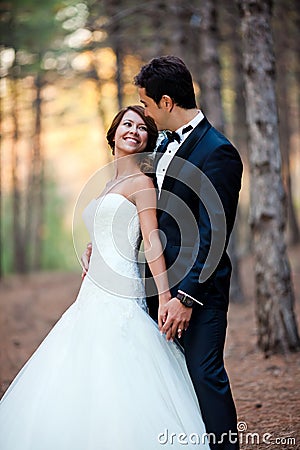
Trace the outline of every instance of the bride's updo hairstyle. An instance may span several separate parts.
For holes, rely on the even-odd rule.
[[[108,143],[112,150],[112,154],[114,155],[114,139],[116,131],[125,113],[129,111],[132,111],[138,114],[142,119],[144,121],[147,128],[148,136],[147,145],[143,152],[147,152],[151,153],[154,150],[158,136],[158,131],[156,126],[154,120],[150,117],[145,116],[143,107],[139,105],[132,105],[121,109],[116,115],[113,120],[110,127],[107,132],[106,138]]]

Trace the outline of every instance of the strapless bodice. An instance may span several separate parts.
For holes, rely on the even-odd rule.
[[[89,278],[99,287],[107,292],[121,297],[134,298],[145,298],[145,292],[138,264],[138,254],[141,241],[141,233],[138,214],[136,206],[123,195],[115,193],[109,193],[103,197],[100,197],[91,201],[84,211],[83,217],[91,238],[92,246],[92,254],[88,274]]]

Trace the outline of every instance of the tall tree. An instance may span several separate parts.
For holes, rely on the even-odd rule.
[[[122,21],[115,16],[119,10],[119,0],[108,0],[104,3],[106,6],[106,10],[107,14],[111,19],[108,27],[108,31],[110,38],[111,45],[116,57],[116,79],[117,91],[118,107],[120,110],[123,106],[123,94],[124,96],[123,88],[123,73],[124,53],[122,33]]]
[[[275,95],[275,64],[270,22],[272,15],[272,0],[238,0],[242,22],[244,74],[245,78],[247,119],[249,130],[249,145],[251,185],[250,214],[255,265],[256,298],[257,304],[256,311],[258,327],[258,345],[265,353],[286,352],[300,349],[300,343],[294,311],[294,295],[291,279],[290,268],[284,240],[285,216],[285,199],[281,174],[281,162],[279,141],[277,107]]]
[[[239,30],[239,22],[240,20],[236,3],[229,1],[218,3],[218,22],[221,40],[220,49],[222,73],[222,89],[224,93],[224,103],[227,109],[225,109],[225,125],[226,133],[236,146],[240,152],[244,165],[244,173],[248,173],[247,156],[247,133],[246,116],[244,92],[244,82],[242,70],[242,63],[241,40]],[[230,297],[232,302],[243,302],[245,298],[240,270],[240,263],[242,255],[249,251],[249,231],[245,223],[248,216],[248,203],[239,202],[235,224],[229,244],[229,252],[232,262],[233,269],[230,290]]]
[[[3,168],[2,159],[2,113],[1,96],[0,99],[0,281],[3,276],[4,269],[3,268],[3,261],[2,257],[3,253],[3,228],[2,221],[3,215],[2,211],[3,207],[2,205],[3,203],[2,198],[3,200],[2,187],[2,166]]]
[[[200,24],[200,64],[201,70],[199,71],[200,79],[200,89],[203,85],[203,90],[201,89],[200,103],[205,113],[212,122],[215,127],[221,131],[224,131],[225,127],[224,112],[221,91],[221,82],[220,69],[221,67],[219,53],[219,35],[217,15],[217,4],[216,0],[201,1],[199,10],[201,19]],[[237,232],[235,228],[231,236],[229,247],[229,251],[232,262],[233,268],[231,283],[231,298],[235,300],[242,300],[243,296],[243,292],[239,268],[239,261],[237,255]]]
[[[32,243],[33,250],[32,255],[32,268],[35,270],[41,269],[42,263],[42,254],[43,248],[42,243],[43,239],[42,232],[44,220],[44,205],[45,201],[44,182],[44,162],[43,147],[41,142],[42,126],[42,100],[43,76],[42,71],[38,71],[35,78],[34,85],[36,94],[34,102],[35,120],[32,147],[31,169],[29,177],[30,183],[28,187],[28,203],[31,202],[28,209],[32,213],[34,207],[35,213],[32,223],[33,238]],[[30,223],[29,219],[26,223]]]
[[[23,217],[22,190],[20,178],[20,160],[19,147],[20,127],[18,110],[19,112],[19,82],[18,77],[19,67],[15,64],[12,69],[11,85],[12,99],[12,111],[11,111],[13,126],[13,132],[11,154],[12,182],[12,197],[13,219],[13,262],[14,270],[19,273],[24,273],[28,271],[28,265],[27,252],[23,222]]]
[[[292,153],[291,142],[292,123],[291,122],[291,100],[290,92],[292,67],[290,62],[293,61],[293,42],[294,38],[292,29],[293,23],[291,19],[293,15],[293,5],[291,1],[286,2],[281,0],[276,2],[276,18],[273,22],[275,31],[274,36],[277,73],[277,88],[279,119],[279,131],[283,170],[283,178],[287,196],[288,220],[288,231],[291,246],[300,242],[300,233],[294,201],[292,186],[291,166],[290,161]],[[283,26],[285,33],[280,33]]]
[[[157,3],[157,8],[152,8],[149,15],[150,17],[152,27],[154,31],[153,36],[153,42],[152,46],[154,54],[159,55],[164,53],[164,46],[165,42],[164,36],[158,31],[163,29],[164,25],[164,18],[167,17],[167,10],[168,6],[165,1],[161,0],[161,1]]]
[[[169,53],[176,54],[179,58],[185,59],[187,55],[187,49],[191,52],[191,48],[188,49],[188,32],[190,27],[191,7],[191,2],[188,6],[184,0],[175,0],[167,4],[168,8],[167,13],[170,20],[170,28],[173,32],[169,33],[170,45],[170,49]]]
[[[53,39],[58,40],[58,24],[55,17],[59,0],[49,0],[43,4],[36,0],[18,0],[6,3],[6,12],[3,19],[6,31],[3,37],[3,44],[5,48],[13,50],[15,56],[13,64],[7,71],[7,77],[10,81],[11,111],[11,121],[13,128],[11,155],[12,179],[13,251],[13,271],[25,273],[33,267],[37,269],[41,268],[42,254],[42,232],[44,220],[43,214],[45,205],[44,198],[44,160],[41,143],[42,121],[42,91],[44,80],[43,58],[50,49]],[[26,101],[24,93],[25,80],[28,89],[32,89],[34,98],[31,109],[26,108]],[[25,140],[31,151],[28,158],[24,151],[24,146]],[[29,79],[35,79],[35,84],[29,87]]]
[[[221,131],[224,131],[224,116],[221,98],[220,61],[218,51],[218,40],[217,17],[216,0],[200,1],[200,15],[201,19],[200,24],[200,64],[201,70],[199,70],[200,83],[200,87],[203,86],[203,90],[201,90],[201,106],[215,127]]]

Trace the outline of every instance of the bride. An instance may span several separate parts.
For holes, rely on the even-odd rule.
[[[174,342],[169,342],[160,333],[156,324],[147,313],[144,288],[137,260],[140,243],[143,238],[145,254],[159,292],[160,305],[171,299],[162,248],[157,229],[156,212],[156,193],[151,179],[142,170],[143,153],[153,151],[157,137],[157,130],[151,118],[145,116],[142,106],[128,106],[116,115],[107,134],[107,140],[113,151],[115,162],[115,177],[97,199],[92,200],[85,210],[84,219],[90,234],[93,248],[88,273],[84,278],[76,300],[60,319],[11,384],[0,403],[0,450],[152,450],[164,448],[181,449],[182,445],[210,449],[205,437],[205,429],[194,390],[188,374],[183,355]]]

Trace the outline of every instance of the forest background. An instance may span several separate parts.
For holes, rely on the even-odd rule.
[[[105,132],[113,116],[122,106],[138,102],[137,92],[132,80],[141,65],[157,55],[172,54],[182,57],[192,72],[199,105],[215,127],[224,132],[240,151],[245,166],[238,217],[229,248],[234,267],[231,297],[241,302],[243,295],[239,271],[239,260],[250,252],[255,255],[255,272],[257,300],[261,307],[261,320],[267,328],[262,332],[269,336],[276,321],[284,322],[271,344],[262,339],[261,348],[277,347],[285,328],[294,329],[288,347],[297,347],[299,343],[292,309],[294,300],[285,245],[294,246],[299,243],[300,174],[299,135],[299,3],[294,0],[239,0],[235,1],[193,0],[187,4],[183,0],[165,1],[156,0],[140,3],[130,0],[88,0],[80,2],[73,0],[21,0],[0,1],[1,26],[1,63],[0,96],[1,100],[0,243],[0,277],[13,273],[27,273],[38,270],[75,270],[87,239],[81,217],[77,214],[72,224],[74,210],[80,191],[94,172],[112,161],[105,139]],[[277,309],[274,318],[264,318],[268,309],[268,297],[275,297],[271,310]],[[101,182],[95,187],[94,196],[101,191]],[[77,256],[72,242],[72,226]],[[284,291],[291,293],[282,297]]]
[[[75,269],[78,264],[74,254],[70,230],[74,206],[80,191],[89,177],[99,168],[111,161],[111,155],[105,140],[105,131],[114,115],[121,106],[138,102],[137,92],[132,80],[142,64],[160,54],[175,54],[183,58],[192,72],[199,104],[213,124],[230,138],[240,151],[245,169],[240,203],[239,242],[238,254],[242,255],[251,249],[249,219],[249,158],[242,59],[241,19],[236,1],[190,1],[188,5],[181,0],[138,3],[131,0],[116,1],[112,0],[77,2],[72,0],[56,1],[15,0],[1,2],[1,117],[1,253],[0,274],[43,269]],[[288,200],[287,242],[292,245],[299,242],[299,216],[300,168],[299,134],[299,6],[297,1],[276,0],[273,7],[272,24],[276,69],[276,86],[281,150],[283,163],[283,178]],[[219,69],[215,77],[214,64]]]
[[[300,270],[299,245],[300,193],[300,80],[299,47],[300,7],[296,0],[243,0],[218,2],[214,0],[151,0],[140,3],[133,0],[11,0],[0,0],[1,35],[0,50],[0,164],[0,277],[2,281],[2,292],[8,298],[14,285],[8,283],[21,273],[22,284],[30,274],[60,273],[68,279],[67,272],[80,275],[80,266],[76,253],[83,251],[88,238],[79,215],[74,214],[80,193],[94,172],[112,162],[112,157],[105,140],[105,131],[119,107],[138,102],[137,90],[132,81],[142,64],[159,55],[172,54],[182,57],[192,72],[198,103],[214,126],[224,132],[240,151],[244,165],[243,183],[237,220],[230,251],[234,269],[231,294],[232,302],[241,305],[249,300],[249,289],[244,280],[252,282],[251,299],[256,301],[256,322],[255,341],[266,356],[273,353],[288,353],[299,349],[299,336],[297,328],[297,284],[293,278]],[[94,183],[91,196],[101,191],[100,184]],[[241,276],[244,261],[247,268],[246,277]],[[292,255],[292,274],[288,256]]]

